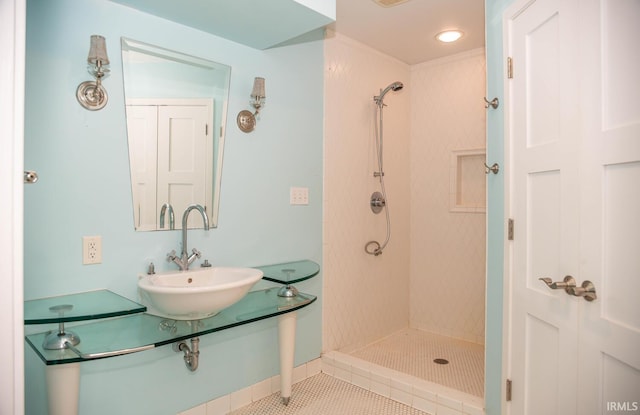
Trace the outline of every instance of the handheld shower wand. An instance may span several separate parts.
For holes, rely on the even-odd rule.
[[[384,89],[385,90],[380,89],[380,94],[376,96],[374,96],[374,100],[376,104],[380,107],[384,106],[383,100],[385,95],[390,91],[397,91],[401,90],[404,86],[402,82],[398,81],[396,81],[391,84]]]
[[[377,114],[379,114],[379,127],[376,132],[376,141],[378,165],[378,171],[374,173],[374,177],[378,178],[380,182],[381,192],[374,192],[370,201],[371,208],[374,213],[380,213],[383,207],[385,210],[387,229],[385,241],[381,244],[374,240],[368,242],[365,246],[365,253],[376,256],[380,256],[390,239],[391,230],[389,210],[384,180],[383,161],[383,123],[382,116],[384,104],[384,96],[390,91],[400,91],[404,86],[402,82],[396,81],[389,85],[385,89],[381,89],[379,95],[372,97],[377,106]]]

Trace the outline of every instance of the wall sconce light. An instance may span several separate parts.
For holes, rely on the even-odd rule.
[[[106,67],[109,63],[106,48],[105,37],[98,35],[92,35],[90,42],[90,49],[87,60],[89,64],[88,69],[89,73],[95,77],[96,81],[85,81],[79,85],[76,92],[76,96],[80,104],[88,110],[94,111],[102,109],[107,103],[108,99],[108,95],[101,82],[102,78],[107,76],[109,71]]]
[[[237,124],[241,131],[248,133],[254,130],[256,123],[256,119],[259,114],[260,109],[264,106],[266,97],[265,92],[265,79],[257,76],[254,81],[253,89],[251,95],[250,105],[255,109],[255,113],[245,110],[240,111],[237,117]]]

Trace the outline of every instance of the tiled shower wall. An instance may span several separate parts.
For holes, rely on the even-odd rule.
[[[366,344],[407,326],[409,317],[409,192],[410,122],[409,105],[411,91],[409,66],[343,36],[328,33],[325,45],[325,70],[324,214],[323,277],[323,350],[328,351]],[[392,226],[391,241],[382,255],[375,257],[365,253],[364,246],[370,240],[383,241],[386,232],[384,212],[375,216],[369,208],[369,200],[372,192],[381,190],[373,174],[377,167],[375,148],[375,106],[373,96],[394,81],[402,81],[406,86],[402,91],[388,93],[385,98],[384,121],[384,169]]]
[[[323,351],[351,349],[364,345],[408,326],[481,343],[484,332],[484,292],[485,214],[449,212],[450,180],[450,151],[485,148],[484,71],[484,52],[479,50],[417,65],[409,66],[344,36],[328,33],[325,45],[325,95],[323,280]],[[365,243],[373,239],[382,242],[386,232],[384,213],[374,216],[369,207],[370,194],[381,188],[372,173],[376,168],[374,95],[394,81],[405,83],[404,90],[386,94],[384,114],[384,170],[392,228],[391,241],[382,256],[374,257],[363,252]]]
[[[417,328],[478,343],[484,343],[485,255],[485,213],[454,212],[450,210],[450,197],[451,155],[453,151],[485,149],[485,111],[483,98],[485,94],[485,63],[484,48],[412,66],[411,71],[411,180],[411,237],[410,326]],[[473,187],[467,191],[484,193],[485,173],[482,164],[468,175],[464,175]]]

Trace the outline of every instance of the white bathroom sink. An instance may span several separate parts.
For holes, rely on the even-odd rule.
[[[236,267],[205,267],[191,270],[161,273],[139,276],[138,286],[140,298],[142,303],[147,306],[147,313],[177,320],[195,320],[210,317],[242,299],[254,284],[262,278],[263,273],[260,269]]]

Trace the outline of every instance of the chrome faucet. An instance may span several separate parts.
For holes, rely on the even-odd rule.
[[[204,209],[201,205],[193,204],[188,206],[184,212],[182,220],[182,252],[180,257],[176,256],[176,251],[172,250],[167,256],[167,261],[176,263],[182,271],[188,270],[189,267],[195,259],[200,257],[201,253],[194,247],[190,256],[187,250],[187,236],[188,228],[187,223],[190,212],[195,209],[201,214],[204,224],[204,230],[209,230],[209,223],[208,218]]]
[[[165,215],[168,209],[169,215],[169,227],[171,230],[175,229],[175,225],[174,212],[172,207],[170,203],[166,203],[161,207],[160,218],[160,228],[164,228],[165,216]]]

